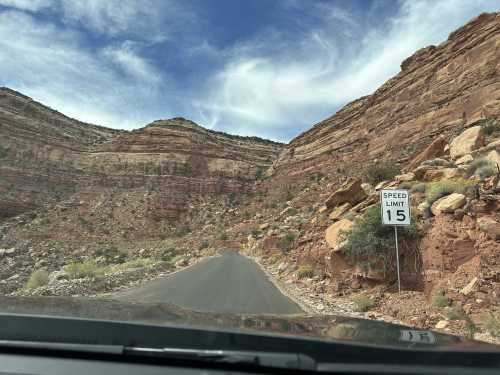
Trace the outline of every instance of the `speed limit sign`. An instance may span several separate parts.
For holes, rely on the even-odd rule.
[[[406,226],[411,224],[410,221],[411,218],[410,213],[409,194],[408,190],[403,190],[400,189],[396,190],[381,190],[381,206],[382,224],[387,225],[401,225]]]
[[[397,189],[391,190],[385,189],[380,191],[381,211],[382,225],[390,225],[394,226],[397,269],[398,285],[398,291],[401,292],[400,267],[398,241],[398,235],[397,226],[407,226],[411,224],[409,194],[408,190]]]

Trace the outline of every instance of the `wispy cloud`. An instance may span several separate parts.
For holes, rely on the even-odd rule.
[[[11,86],[69,115],[85,121],[122,127],[138,126],[144,119],[144,113],[124,112],[131,102],[138,104],[155,101],[155,86],[158,82],[151,67],[145,61],[123,46],[115,50],[105,50],[100,53],[86,47],[81,35],[77,32],[67,30],[63,33],[54,25],[35,20],[31,15],[16,11],[0,12],[0,63],[4,84]],[[123,76],[113,67],[117,62],[128,74]],[[108,55],[109,59],[101,58]],[[139,83],[136,78],[142,78]]]
[[[242,134],[259,134],[278,139],[289,139],[291,127],[295,134],[329,115],[349,101],[372,92],[380,85],[398,72],[401,61],[422,47],[444,41],[450,32],[481,12],[499,10],[500,1],[461,1],[455,0],[437,1],[400,1],[400,11],[379,27],[370,24],[370,28],[361,29],[364,22],[358,19],[358,15],[324,5],[316,9],[316,17],[321,20],[319,27],[306,30],[302,35],[294,35],[295,41],[279,45],[273,40],[263,45],[264,38],[255,39],[253,49],[251,42],[246,42],[243,47],[235,46],[232,57],[210,82],[205,99],[198,102],[206,118],[213,118],[216,127],[223,127]],[[349,37],[340,45],[342,33]]]
[[[0,0],[0,6],[3,6],[13,8],[20,10],[30,11],[32,12],[37,11],[41,9],[49,7],[54,2],[51,0]]]
[[[156,119],[182,115],[209,127],[244,135],[257,135],[285,141],[333,113],[349,101],[372,92],[380,85],[398,72],[401,61],[422,47],[444,41],[450,32],[482,12],[500,10],[500,0],[401,0],[394,3],[394,10],[384,14],[384,2],[374,2],[369,9],[355,9],[349,3],[285,1],[275,17],[286,20],[284,29],[270,21],[251,35],[244,34],[231,44],[218,43],[214,30],[220,31],[217,16],[208,22],[203,12],[193,8],[195,3],[176,0],[85,0],[0,0],[0,83],[21,91],[71,116],[90,122],[121,128],[134,128]]]

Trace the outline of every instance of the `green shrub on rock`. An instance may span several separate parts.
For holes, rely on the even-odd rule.
[[[394,228],[391,226],[385,226],[381,224],[380,209],[380,205],[378,204],[367,209],[361,218],[355,220],[355,225],[350,231],[343,234],[345,242],[341,249],[351,263],[356,264],[367,270],[373,266],[382,265],[384,275],[393,274],[391,271],[394,266]],[[413,218],[412,225],[398,229],[398,235],[402,242],[406,240],[413,241],[419,237],[419,231]]]
[[[426,193],[426,201],[430,206],[437,200],[446,196],[453,193],[468,194],[472,192],[474,184],[473,182],[466,180],[440,180],[442,181],[432,182],[427,184]]]
[[[486,158],[481,158],[479,159],[475,159],[468,167],[467,172],[469,176],[473,175],[478,176],[482,180],[493,175],[497,172],[495,165],[491,161]]]
[[[375,185],[383,181],[391,180],[397,175],[401,173],[400,167],[396,164],[392,162],[380,162],[370,165],[365,171],[367,181],[373,185]]]

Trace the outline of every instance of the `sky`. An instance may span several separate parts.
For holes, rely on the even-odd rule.
[[[0,85],[15,89],[69,116],[83,121],[120,129],[140,128],[155,120],[183,116],[205,127],[240,135],[257,136],[286,142],[332,114],[354,99],[369,94],[400,70],[400,62],[420,48],[445,41],[450,33],[480,13],[500,10],[500,0],[247,0],[0,0]]]

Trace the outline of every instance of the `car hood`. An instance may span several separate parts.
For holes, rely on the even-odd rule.
[[[130,322],[193,328],[213,329],[228,332],[247,332],[271,335],[293,336],[323,341],[348,342],[402,347],[451,348],[464,348],[499,347],[488,344],[455,336],[377,321],[338,315],[309,316],[303,315],[253,315],[198,312],[184,309],[169,303],[143,303],[125,302],[108,299],[94,298],[49,297],[17,297],[1,296],[0,301],[0,313],[9,314],[29,314]],[[0,340],[3,331],[0,326]]]

